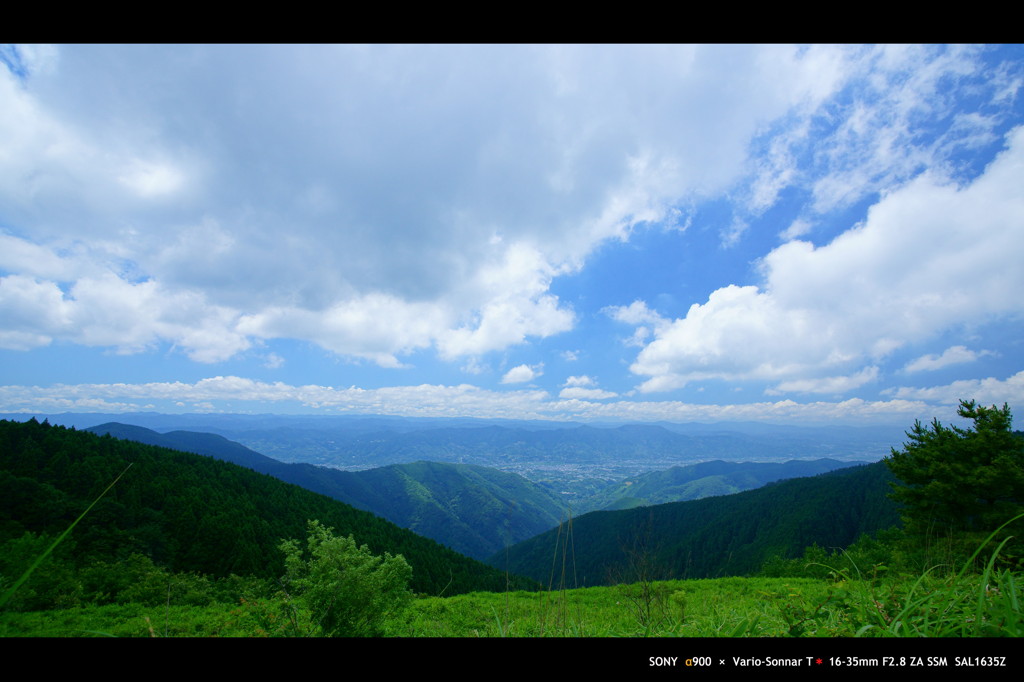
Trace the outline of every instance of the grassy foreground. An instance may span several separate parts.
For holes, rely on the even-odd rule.
[[[718,637],[741,636],[771,637],[982,636],[1021,636],[1024,632],[1022,580],[1010,572],[986,573],[971,576],[893,581],[756,578],[734,578],[655,582],[552,592],[475,593],[446,598],[430,597],[415,599],[402,614],[386,623],[385,635],[396,637]],[[281,599],[198,606],[126,604],[0,615],[0,636],[253,637],[300,635],[308,630],[308,617]]]

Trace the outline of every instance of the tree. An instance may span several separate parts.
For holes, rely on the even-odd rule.
[[[404,557],[386,554],[382,557],[372,554],[367,545],[358,548],[353,537],[336,537],[332,529],[324,527],[317,521],[310,521],[307,541],[308,559],[304,557],[297,540],[287,540],[280,546],[285,555],[286,574],[283,580],[286,590],[306,605],[316,634],[331,636],[373,636],[382,634],[383,621],[405,608],[412,595],[407,586],[413,572]]]
[[[901,452],[893,449],[886,461],[891,471],[902,482],[894,485],[893,499],[904,504],[904,519],[910,533],[921,534],[990,531],[1024,510],[1024,441],[1010,430],[1012,419],[1008,404],[1000,408],[979,406],[972,400],[961,400],[958,415],[973,421],[973,428],[945,427],[936,419],[927,427],[916,421]]]

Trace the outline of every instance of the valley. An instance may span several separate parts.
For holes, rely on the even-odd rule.
[[[704,498],[750,490],[778,480],[818,474],[856,464],[829,459],[767,463],[726,462],[719,460],[649,471],[655,460],[646,457],[644,472],[622,480],[621,473],[630,466],[548,464],[550,453],[535,442],[529,449],[515,441],[528,472],[521,474],[473,464],[419,461],[346,471],[299,462],[281,463],[216,434],[176,430],[162,434],[143,427],[112,422],[86,428],[92,432],[214,457],[259,471],[366,510],[481,561],[513,544],[532,538],[573,516],[602,509],[619,509]],[[432,431],[421,432],[427,442],[443,440],[448,450],[468,451],[475,444],[484,452],[493,452],[494,445],[481,444],[480,429],[447,429],[440,438]],[[651,432],[670,439],[672,434],[662,429],[642,430],[635,428],[615,433],[619,449],[643,454],[649,445]],[[574,452],[593,442],[596,431],[575,428],[554,441]],[[507,443],[527,432],[504,433],[500,427],[489,427],[483,441]],[[569,467],[580,475],[572,489],[542,471],[553,469],[563,473]],[[370,459],[354,439],[350,445],[352,458]],[[695,455],[681,452],[673,459],[687,461]]]
[[[688,451],[669,460],[691,463],[650,470],[596,487],[595,495],[561,491],[504,470],[463,463],[418,461],[350,471],[270,458],[216,433],[152,429],[116,421],[71,430],[45,421],[0,421],[4,457],[0,478],[0,544],[7,549],[0,575],[10,576],[85,502],[114,471],[131,461],[130,476],[90,515],[61,559],[63,572],[44,571],[37,586],[16,600],[18,611],[71,602],[86,608],[81,617],[121,602],[144,600],[137,581],[190,585],[179,597],[197,605],[239,601],[266,605],[242,610],[264,633],[280,608],[266,579],[281,571],[273,539],[301,535],[300,519],[319,519],[369,545],[368,551],[408,557],[418,600],[379,633],[395,636],[542,635],[608,635],[803,634],[807,627],[784,617],[790,608],[809,609],[824,634],[843,636],[856,622],[852,602],[837,601],[838,611],[822,611],[814,600],[836,600],[817,574],[794,557],[824,547],[823,561],[854,571],[888,544],[869,539],[900,523],[898,507],[888,498],[893,477],[883,462],[868,464],[821,458],[779,462],[701,461]],[[792,582],[770,582],[779,573],[811,580],[807,590],[826,589],[825,597],[786,597],[759,619],[725,618],[716,607],[698,619],[693,581],[762,574],[765,584],[724,582],[733,589],[792,593]],[[454,595],[468,592],[503,593],[525,589],[576,601],[576,624],[550,598],[522,596],[491,624],[453,626]],[[615,431],[614,447],[630,450],[648,466],[658,457],[638,457],[653,434],[666,438],[660,428]],[[89,564],[124,577],[97,593]],[[34,631],[29,619],[0,620],[8,635]],[[491,425],[483,440],[505,442],[524,435]],[[470,448],[459,442],[458,429],[445,429],[441,439],[450,450]],[[537,471],[545,464],[540,456],[521,454]],[[551,430],[565,449],[583,446]],[[317,628],[309,623],[277,634],[297,634]],[[480,443],[482,433],[469,427],[468,443]],[[423,428],[421,442],[437,441],[439,435]],[[279,525],[287,517],[287,528],[267,533],[271,519]],[[298,503],[299,488],[320,494]],[[764,450],[780,452],[780,444],[764,438]],[[468,610],[498,608],[468,601]],[[441,543],[430,543],[382,519]],[[611,446],[593,459],[610,461]],[[584,443],[595,434],[576,430]],[[740,441],[754,443],[757,437],[746,433]],[[581,463],[576,471],[596,475]],[[214,625],[204,620],[195,633]],[[96,420],[64,415],[55,419]],[[237,479],[230,492],[220,486]],[[466,613],[458,621],[477,622]]]
[[[789,426],[751,423],[705,424],[697,423],[599,424],[530,420],[411,418],[372,416],[253,415],[121,413],[39,415],[54,424],[86,428],[117,421],[161,432],[182,431],[214,433],[280,462],[311,464],[350,471],[421,461],[468,464],[493,468],[520,475],[573,505],[613,483],[649,472],[714,460],[756,462],[784,462],[790,460],[832,459],[847,462],[870,462],[879,460],[904,438],[903,428],[890,426],[830,427]],[[0,415],[9,419],[25,419],[24,415]]]

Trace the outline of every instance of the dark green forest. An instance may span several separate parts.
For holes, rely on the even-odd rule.
[[[505,589],[510,585],[504,574],[369,513],[256,472],[206,457],[30,421],[21,423],[0,420],[0,542],[7,565],[0,567],[9,578],[16,569],[17,546],[40,544],[32,538],[57,536],[131,464],[131,468],[76,528],[72,536],[60,546],[62,559],[77,570],[97,562],[120,562],[139,555],[170,572],[194,572],[217,578],[233,575],[275,579],[284,572],[283,556],[277,547],[285,539],[306,537],[308,519],[316,519],[342,536],[350,535],[377,555],[386,552],[405,556],[413,569],[411,589],[433,595]],[[530,587],[526,581],[512,580],[516,588]]]
[[[361,471],[346,471],[303,463],[285,463],[269,458],[216,434],[178,431],[162,434],[145,428],[117,423],[107,423],[85,429],[91,432],[210,456],[246,467],[371,512],[415,533],[431,538],[467,556],[482,560],[505,546],[527,539],[556,525],[565,517],[565,505],[553,495],[519,475],[474,465],[433,462],[397,464]]]
[[[779,482],[759,489],[730,495],[625,510],[592,512],[490,558],[491,564],[542,582],[580,586],[613,584],[637,579],[641,571],[649,580],[688,579],[754,574],[770,556],[796,557],[808,546],[844,547],[863,535],[896,525],[900,520],[898,505],[887,497],[894,478],[883,462],[810,477]],[[552,553],[557,547],[557,574],[552,578]]]

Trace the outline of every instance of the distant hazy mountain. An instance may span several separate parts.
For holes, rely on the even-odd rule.
[[[792,460],[784,463],[737,463],[718,460],[647,473],[631,478],[609,487],[597,494],[580,502],[573,508],[579,514],[601,509],[625,509],[730,494],[757,488],[774,481],[811,476],[865,462],[844,462],[828,459],[807,461]]]
[[[110,422],[82,429],[99,435],[108,434],[114,437],[189,452],[211,456],[265,473],[271,473],[288,465],[254,451],[238,443],[216,434],[185,431],[173,431],[166,433],[160,433],[143,427],[115,422]]]
[[[215,434],[179,431],[161,434],[146,428],[116,423],[108,423],[85,429],[94,433],[210,456],[247,467],[372,512],[399,525],[436,540],[468,556],[485,558],[502,548],[533,536],[558,524],[564,517],[564,506],[552,495],[521,476],[479,466],[425,462],[396,465],[356,472],[350,472],[300,463],[282,463]]]
[[[524,476],[577,508],[583,500],[613,483],[648,472],[711,460],[773,462],[801,459],[827,458],[848,461],[877,461],[906,438],[902,426],[804,426],[738,422],[711,423],[584,424],[569,422],[460,418],[419,418],[373,415],[177,414],[135,413],[115,415],[66,413],[46,416],[51,423],[84,428],[115,421],[167,432],[176,430],[215,433],[282,462],[315,464],[351,471],[419,461],[449,462],[491,467]],[[11,419],[25,420],[29,415],[11,415]]]

